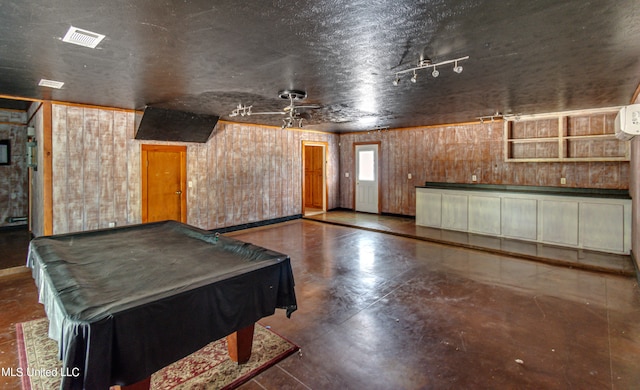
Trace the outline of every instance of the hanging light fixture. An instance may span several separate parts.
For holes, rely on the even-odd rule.
[[[461,61],[465,60],[469,58],[469,56],[465,56],[463,57],[457,58],[450,60],[442,61],[437,63],[433,63],[430,59],[420,59],[415,67],[401,71],[395,73],[395,78],[393,81],[393,85],[397,86],[399,84],[401,75],[403,74],[412,72],[413,76],[410,79],[412,83],[417,83],[417,71],[422,69],[433,68],[431,73],[432,77],[436,78],[440,75],[440,71],[438,71],[436,67],[447,64],[454,64],[453,72],[460,74],[463,70],[463,67],[458,64]]]

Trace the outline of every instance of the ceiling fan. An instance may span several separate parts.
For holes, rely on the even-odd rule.
[[[230,115],[231,118],[239,115],[243,116],[260,115],[284,115],[282,129],[293,127],[296,122],[301,129],[302,125],[302,121],[305,119],[301,116],[300,109],[317,109],[321,107],[317,105],[296,105],[295,102],[305,99],[307,96],[306,92],[299,90],[283,90],[278,92],[279,98],[289,100],[289,105],[283,108],[282,111],[260,112],[251,112],[252,106],[245,106],[240,104],[234,109]]]

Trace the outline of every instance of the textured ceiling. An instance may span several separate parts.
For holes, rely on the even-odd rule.
[[[335,132],[362,131],[384,126],[392,128],[471,121],[494,112],[528,114],[629,104],[640,81],[640,2],[601,0],[538,1],[440,0],[410,1],[401,0],[301,1],[119,0],[102,1],[72,0],[3,0],[0,18],[0,95],[39,99],[46,99],[142,110],[146,105],[204,114],[214,114],[228,120],[281,126],[282,115],[228,116],[238,104],[253,105],[253,111],[280,111],[289,103],[277,97],[280,89],[306,90],[308,97],[301,103],[321,105],[321,109],[303,109],[304,128]],[[395,72],[414,67],[421,57],[438,62],[467,55],[462,74],[453,73],[451,64],[440,68],[440,77],[433,78],[430,71],[420,70],[415,85],[408,74],[394,87]],[[70,25],[107,35],[96,50],[61,42]],[[61,91],[37,86],[41,77],[65,82]]]

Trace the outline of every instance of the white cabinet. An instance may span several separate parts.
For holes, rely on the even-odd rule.
[[[430,227],[572,247],[621,254],[629,254],[631,243],[631,199],[624,197],[606,197],[584,196],[538,192],[454,189],[418,187],[416,197],[416,224]]]

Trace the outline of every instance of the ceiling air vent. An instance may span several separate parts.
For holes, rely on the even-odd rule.
[[[40,86],[59,89],[64,85],[64,82],[56,81],[55,80],[41,79],[38,84]]]
[[[105,37],[105,35],[100,34],[85,30],[72,26],[71,26],[62,40],[64,42],[70,43],[82,46],[91,48],[95,48]]]

